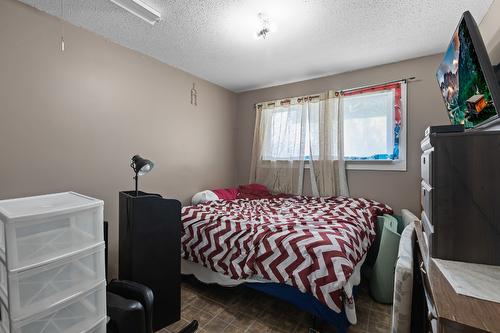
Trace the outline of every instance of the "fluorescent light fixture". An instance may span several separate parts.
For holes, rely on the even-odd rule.
[[[152,25],[161,20],[161,13],[151,7],[147,4],[140,0],[110,0],[110,1],[131,13],[147,22]]]

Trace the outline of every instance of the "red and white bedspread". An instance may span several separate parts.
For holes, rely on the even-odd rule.
[[[303,292],[308,292],[336,312],[341,312],[342,301],[347,301],[343,290],[356,265],[363,260],[375,236],[375,221],[378,215],[392,213],[392,209],[385,205],[371,200],[342,197],[331,197],[317,198],[297,196],[293,197],[254,200],[242,199],[230,201],[213,201],[208,203],[184,207],[182,211],[182,254],[183,258],[202,265],[212,270],[226,275],[234,279],[244,279],[257,276],[267,280],[294,286]],[[351,298],[350,291],[346,298]]]

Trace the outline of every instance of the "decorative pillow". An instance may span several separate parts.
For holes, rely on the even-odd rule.
[[[211,201],[218,200],[219,198],[213,191],[207,190],[196,193],[192,198],[192,202],[191,200],[192,205],[196,205],[201,203],[205,203]]]
[[[239,188],[232,188],[209,190],[202,191],[195,194],[192,198],[192,205],[196,205],[198,204],[216,200],[226,200],[245,199],[243,198],[251,199],[255,199],[272,198],[273,196],[266,186],[259,184],[249,184],[247,185],[240,185]]]
[[[233,200],[237,199],[238,193],[239,192],[237,188],[228,188],[224,189],[216,189],[211,191],[216,194],[218,198],[218,199],[225,200]]]
[[[273,196],[266,186],[259,184],[250,184],[246,185],[240,185],[238,189],[239,190],[238,197],[238,198],[255,199],[259,199],[272,198]]]

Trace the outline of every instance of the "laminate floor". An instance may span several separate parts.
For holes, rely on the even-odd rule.
[[[182,284],[182,305],[181,320],[156,333],[176,333],[192,320],[198,320],[199,326],[197,333],[262,333],[266,332],[293,333],[308,333],[313,324],[312,316],[288,303],[243,286],[226,288],[215,285],[208,285],[198,282],[194,277],[184,277]],[[392,307],[374,302],[369,295],[367,288],[362,285],[356,301],[358,324],[350,327],[349,333],[367,333],[390,332]],[[335,329],[323,323],[317,323],[317,332],[324,333],[334,333]]]

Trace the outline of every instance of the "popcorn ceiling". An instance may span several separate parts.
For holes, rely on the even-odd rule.
[[[162,13],[162,21],[152,26],[107,0],[64,0],[64,20],[94,32],[116,43],[135,50],[233,91],[243,91],[354,70],[443,52],[447,45],[463,11],[470,10],[479,24],[493,0],[279,0],[143,0]],[[264,40],[256,40],[254,36],[259,27],[258,12],[266,13],[277,26],[277,31]],[[60,16],[60,0],[20,0],[54,16]],[[71,41],[65,40],[68,48]]]

